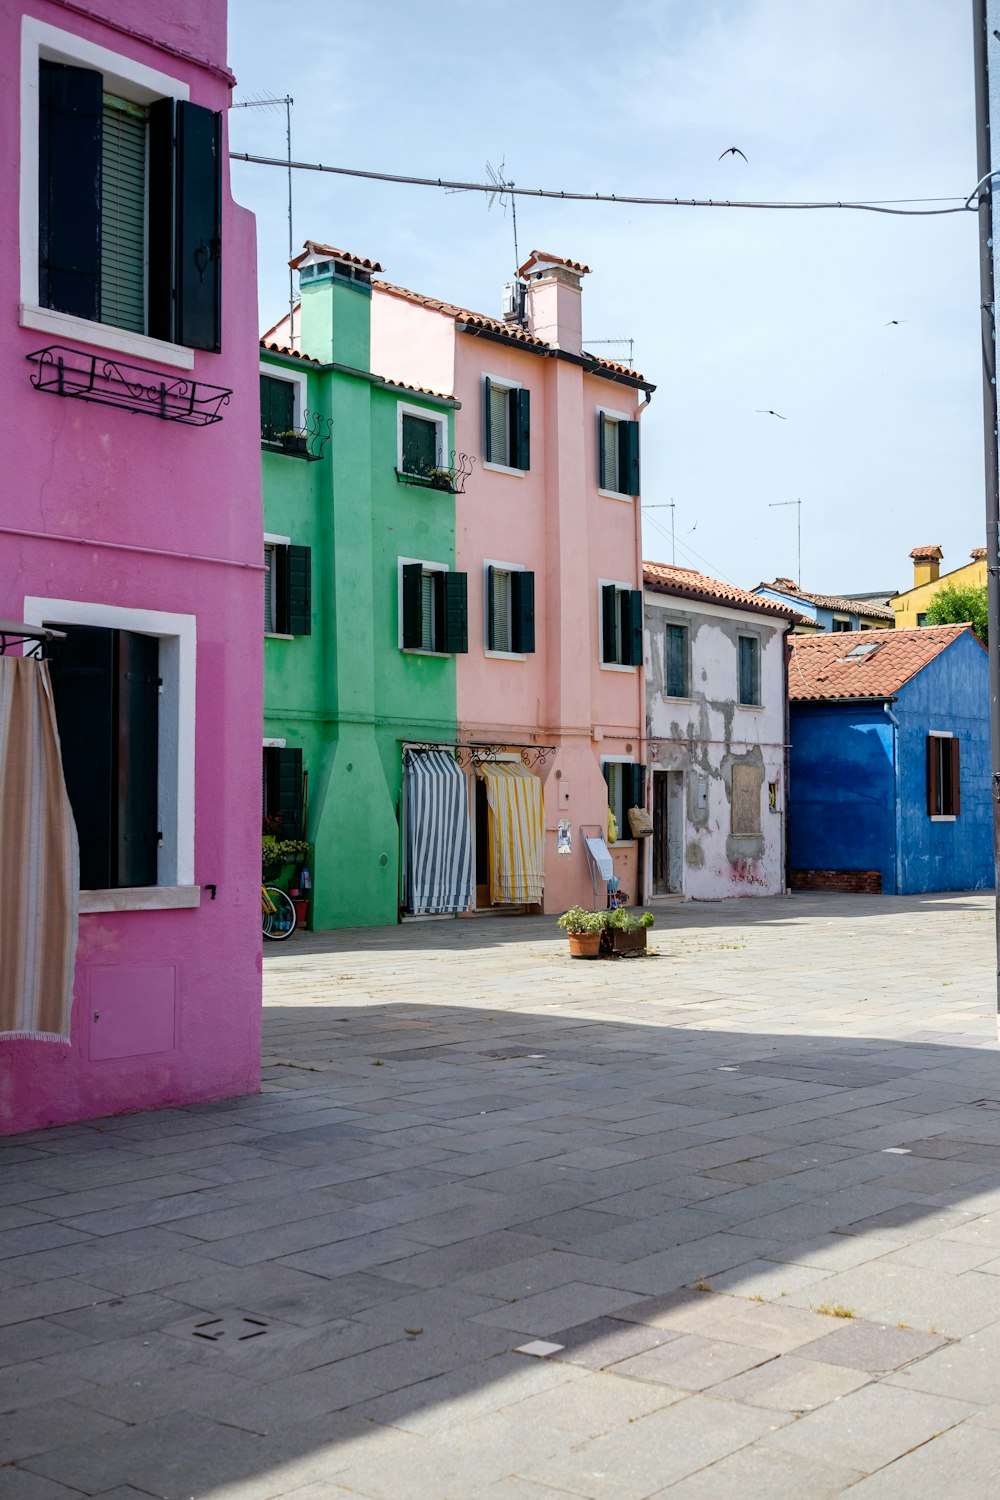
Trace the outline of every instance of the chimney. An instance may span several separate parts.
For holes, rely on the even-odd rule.
[[[384,270],[379,263],[314,241],[306,241],[304,250],[289,263],[299,274],[300,291],[299,346],[302,351],[326,363],[334,362],[366,371],[370,368],[371,276]]]
[[[524,265],[519,268],[518,275],[526,281],[526,314],[528,331],[537,338],[566,352],[578,355],[582,353],[582,323],[581,292],[582,277],[590,272],[588,266],[533,249]]]
[[[914,571],[913,586],[915,588],[938,581],[940,573],[940,563],[943,557],[943,551],[939,545],[933,544],[913,548],[910,555],[913,560]]]

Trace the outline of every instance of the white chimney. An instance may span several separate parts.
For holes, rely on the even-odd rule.
[[[579,355],[582,351],[582,278],[591,269],[586,265],[534,250],[517,274],[526,280],[526,310],[528,331],[536,337],[562,350]]]

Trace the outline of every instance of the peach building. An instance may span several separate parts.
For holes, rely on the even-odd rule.
[[[459,402],[452,466],[473,467],[457,508],[455,567],[468,577],[468,651],[457,658],[458,761],[467,774],[474,845],[476,911],[528,904],[553,913],[575,903],[593,905],[606,903],[605,883],[589,859],[584,836],[607,834],[610,806],[620,837],[608,840],[613,876],[633,904],[641,886],[640,845],[629,836],[628,808],[646,804],[639,458],[639,421],[655,387],[631,369],[593,356],[582,348],[581,292],[588,266],[534,250],[504,294],[509,310],[497,319],[385,282],[373,282],[371,366],[375,373],[455,395]],[[493,789],[500,776],[518,780],[535,809],[542,803],[541,878],[513,887],[497,865]]]

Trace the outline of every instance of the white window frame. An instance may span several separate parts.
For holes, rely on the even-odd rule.
[[[738,710],[753,712],[759,712],[765,707],[762,700],[764,695],[763,672],[763,639],[758,631],[741,627],[737,631],[736,664],[736,681],[734,697],[735,705]],[[740,684],[739,641],[742,637],[756,642],[756,681],[758,702],[753,703],[745,703],[740,700]]]
[[[484,406],[485,381],[489,380],[491,389],[502,389],[508,392],[527,388],[524,383],[508,376],[494,375],[485,370],[481,376],[480,388],[481,396],[480,406]],[[484,456],[481,467],[485,470],[523,479],[531,471],[491,461],[486,461]]]
[[[397,402],[397,457],[396,466],[399,473],[406,473],[403,467],[403,419],[405,415],[418,418],[434,424],[437,430],[436,467],[444,469],[450,467],[450,453],[446,452],[447,436],[447,419],[446,414],[405,402]]]
[[[634,755],[628,756],[609,755],[600,757],[600,763],[602,779],[604,775],[604,767],[609,764],[628,765],[639,765],[638,761]],[[621,837],[613,843],[608,844],[610,848],[632,847],[636,841],[629,835],[628,837]],[[619,833],[627,826],[627,809],[622,808],[626,818],[618,821]]]
[[[263,536],[263,540],[265,551],[270,546],[291,546],[291,537],[265,532]],[[269,570],[268,577],[272,607],[272,615],[276,615],[276,579],[274,573]],[[293,640],[297,638],[290,634],[264,631],[264,639]]]
[[[599,579],[597,586],[598,652],[600,668],[605,671],[630,674],[634,674],[640,669],[636,666],[617,662],[608,662],[604,660],[604,640],[603,587],[614,586],[620,592],[633,593],[633,584],[611,579]]]
[[[275,380],[281,380],[294,386],[293,426],[297,429],[303,429],[307,398],[307,386],[308,378],[306,373],[287,369],[261,360],[259,364],[259,374]]]
[[[31,16],[22,19],[21,48],[19,236],[20,258],[20,325],[61,339],[65,338],[187,370],[194,369],[194,349],[48,308],[39,305],[39,66],[42,59],[95,70],[103,75],[105,90],[141,105],[165,97],[188,101],[191,88],[182,81]]]
[[[958,814],[930,814],[929,821],[935,823],[953,823],[957,821]],[[930,729],[926,731],[927,738],[945,739],[952,740],[956,737],[953,731],[947,731]]]
[[[450,659],[454,653],[444,652],[421,647],[406,647],[403,643],[403,565],[420,564],[425,574],[438,573],[448,573],[452,570],[448,564],[415,557],[402,557],[397,558],[397,603],[398,649],[406,654],[445,659]]]
[[[489,616],[489,567],[505,570],[510,573],[531,571],[524,565],[490,558],[484,559],[482,572],[483,584],[483,626],[484,656],[491,659],[525,662],[528,654],[525,653],[492,649],[488,646],[490,621]]]
[[[86,912],[193,907],[200,905],[200,888],[194,884],[196,679],[197,630],[196,616],[62,599],[26,596],[23,617],[27,623],[40,627],[45,620],[135,632],[159,639],[160,706],[158,736],[158,811],[162,839],[157,856],[158,878],[157,886],[80,891],[80,910]]]
[[[610,490],[603,487],[603,473],[599,472],[597,477],[598,483],[598,494],[603,497],[629,503],[633,503],[636,497],[617,490]],[[600,406],[596,409],[601,422],[605,418],[612,420],[617,424],[636,420],[635,415],[631,415],[605,407]],[[600,444],[598,450],[598,462],[600,451]]]

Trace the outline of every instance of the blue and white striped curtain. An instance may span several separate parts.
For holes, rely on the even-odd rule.
[[[455,912],[468,909],[472,903],[472,846],[467,781],[452,755],[442,749],[423,752],[405,752],[405,776],[407,908],[415,914]]]

